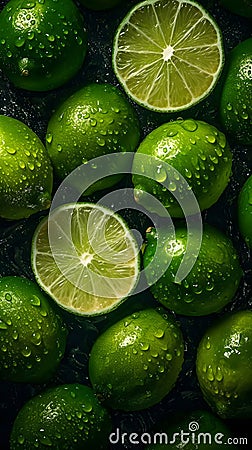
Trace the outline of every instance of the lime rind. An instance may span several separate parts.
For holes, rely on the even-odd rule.
[[[210,94],[219,79],[224,63],[223,41],[220,29],[208,12],[199,4],[191,0],[148,0],[134,6],[125,17],[119,26],[115,35],[113,48],[112,63],[115,74],[128,96],[143,107],[159,112],[173,112],[187,109],[201,101]],[[187,17],[188,11],[181,8],[182,4],[192,9],[196,21],[193,30]],[[171,28],[164,26],[164,19],[175,25]],[[133,36],[129,36],[129,29],[134,29]],[[141,12],[149,7],[148,15]],[[180,69],[173,61],[179,61]],[[182,55],[186,48],[188,55]],[[128,54],[135,55],[129,59]],[[175,47],[184,44],[183,48]],[[123,42],[126,36],[125,45]],[[133,20],[137,21],[137,26]]]
[[[116,308],[129,296],[133,293],[138,282],[140,265],[139,250],[136,242],[126,223],[120,216],[109,209],[102,206],[89,203],[75,203],[58,207],[47,217],[42,220],[35,231],[32,243],[32,268],[38,283],[57,304],[72,313],[79,315],[94,316],[106,313]],[[93,231],[88,229],[88,219],[91,213],[95,214],[96,227]],[[69,239],[69,224],[74,223],[70,230],[71,239]],[[74,219],[69,221],[69,212]],[[91,235],[91,240],[86,237]]]

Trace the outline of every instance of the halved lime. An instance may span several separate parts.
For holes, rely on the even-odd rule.
[[[221,32],[218,26],[208,12],[199,4],[191,0],[148,0],[134,6],[120,24],[114,39],[113,58],[113,65],[115,73],[128,95],[136,102],[147,108],[162,112],[178,111],[186,109],[199,102],[211,92],[220,75],[224,60],[224,55]]]
[[[66,205],[62,205],[51,212],[48,217],[42,220],[35,231],[32,244],[32,267],[38,283],[60,306],[75,314],[92,316],[107,312],[115,308],[132,293],[138,280],[139,272],[139,251],[134,236],[120,216],[112,211],[102,206],[89,203],[72,203]]]

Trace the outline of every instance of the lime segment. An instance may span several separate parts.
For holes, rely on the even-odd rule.
[[[116,75],[126,91],[136,102],[149,109],[166,112],[186,109],[203,99],[213,88],[220,74],[223,62],[222,40],[220,30],[207,11],[193,1],[169,0],[148,0],[135,6],[122,21],[115,36],[113,56],[113,64]]]
[[[139,268],[139,251],[134,237],[120,216],[106,208],[89,203],[63,205],[52,211],[51,215],[40,223],[34,235],[32,250],[32,265],[37,281],[41,286],[59,305],[76,314],[85,315],[98,315],[113,309],[132,292],[138,280]]]

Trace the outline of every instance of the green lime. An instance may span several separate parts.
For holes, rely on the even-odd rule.
[[[231,135],[233,139],[242,144],[247,145],[252,145],[252,129],[251,125],[252,117],[252,73],[251,69],[252,63],[252,38],[250,38],[238,44],[230,53],[228,57],[226,71],[220,103],[219,110],[222,124],[227,133]]]
[[[0,14],[0,67],[11,81],[19,88],[35,91],[46,91],[61,86],[74,76],[83,64],[87,48],[87,38],[82,15],[72,0],[39,0],[35,1],[25,0],[10,0]]]
[[[238,218],[240,231],[248,246],[252,249],[252,175],[247,180],[243,186],[238,199]]]
[[[32,398],[25,404],[19,412],[14,422],[10,439],[10,446],[11,450],[29,450],[50,448],[54,450],[64,450],[103,449],[107,448],[108,438],[111,428],[111,419],[106,409],[100,405],[91,388],[78,384],[69,384],[51,388]]]
[[[0,164],[1,177],[0,182],[0,217],[8,219],[19,219],[27,217],[36,212],[49,208],[51,201],[51,195],[53,178],[51,163],[45,148],[41,141],[34,132],[23,123],[10,117],[0,115],[0,151],[1,155]]]
[[[123,1],[121,0],[80,0],[80,3],[86,7],[93,10],[104,10],[112,8],[118,5]]]
[[[231,172],[232,155],[224,134],[212,125],[202,121],[190,119],[178,119],[164,124],[155,129],[145,137],[138,147],[136,156],[133,163],[133,173],[139,173],[133,176],[133,182],[135,189],[135,200],[148,209],[150,205],[146,191],[156,197],[167,209],[172,217],[183,217],[183,203],[187,202],[188,189],[192,190],[195,195],[201,210],[208,208],[216,202],[228,184]],[[140,155],[150,156],[149,160],[142,165]],[[188,186],[187,190],[181,180],[181,175],[186,181]],[[177,174],[171,174],[169,165],[176,170]],[[175,197],[175,193],[179,198],[179,205]]]
[[[197,232],[191,234],[191,250],[187,249],[188,234],[186,226],[181,226],[176,229],[176,237],[168,235],[163,230],[162,243],[160,244],[159,259],[165,261],[171,258],[171,262],[164,274],[156,283],[152,284],[153,275],[155,278],[155,267],[150,273],[147,268],[154,256],[157,245],[157,233],[155,229],[151,229],[147,230],[147,244],[144,250],[143,260],[147,279],[150,285],[150,289],[155,299],[163,305],[179,314],[194,316],[198,316],[210,314],[221,310],[225,305],[233,299],[239,285],[242,275],[242,270],[240,266],[237,253],[230,239],[218,230],[206,224],[203,230],[202,240],[198,256],[194,265],[188,275],[179,283],[175,281],[176,275],[184,257],[190,260],[194,247],[193,240],[197,241]]]
[[[158,425],[154,433],[152,433],[153,441],[155,435],[155,444],[146,446],[146,450],[158,450],[167,449],[169,444],[169,449],[174,450],[183,448],[183,450],[220,450],[221,446],[224,445],[231,436],[231,431],[223,421],[207,410],[195,410],[195,411],[179,413],[168,417]],[[230,450],[234,450],[236,447],[230,444],[229,446]]]
[[[220,4],[232,12],[239,15],[246,17],[252,17],[252,1],[250,0],[238,0],[240,1],[234,0],[220,0]]]
[[[38,283],[60,306],[75,314],[93,316],[106,313],[114,309],[133,292],[139,277],[139,252],[136,240],[121,217],[112,211],[97,204],[85,203],[75,203],[61,206],[53,210],[49,217],[40,222],[34,234],[32,245],[32,268]]]
[[[220,75],[223,65],[224,55],[221,32],[217,24],[207,11],[199,4],[191,0],[172,0],[148,0],[135,5],[122,21],[115,36],[113,50],[113,65],[115,74],[127,93],[134,101],[147,108],[162,112],[168,112],[184,110],[196,104],[208,95],[214,87]]]
[[[126,317],[110,327],[98,337],[91,350],[89,362],[89,376],[94,389],[102,400],[111,408],[129,411],[145,409],[161,401],[172,389],[179,375],[183,361],[183,338],[179,326],[172,317],[163,311],[150,308],[136,312]]]
[[[29,280],[21,277],[8,276],[0,278],[0,378],[7,381],[33,383],[39,383],[47,381],[54,373],[65,351],[66,339],[67,331],[61,319],[51,306],[47,299],[41,292],[37,285]]]
[[[238,418],[251,419],[252,415],[252,311],[248,310],[244,310],[225,316],[216,323],[206,332],[199,345],[197,355],[197,375],[199,383],[205,399],[215,412],[223,418]]]
[[[46,140],[47,149],[56,173],[59,179],[63,179],[77,167],[82,164],[86,163],[94,158],[107,154],[117,152],[133,152],[138,144],[140,135],[139,124],[136,114],[133,108],[127,100],[116,87],[109,84],[96,84],[94,83],[86,86],[74,94],[64,102],[59,107],[52,117],[48,125]],[[98,189],[104,189],[111,186],[121,179],[121,175],[105,178],[98,182],[89,189],[89,193]]]

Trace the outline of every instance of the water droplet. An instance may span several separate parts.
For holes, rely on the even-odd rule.
[[[182,127],[187,131],[188,131],[192,132],[197,130],[198,126],[196,122],[192,119],[188,119],[184,121],[181,124]]]
[[[51,133],[47,133],[46,138],[47,143],[50,144],[52,143],[53,139],[53,135]]]
[[[213,371],[211,367],[208,367],[207,374],[207,379],[210,381],[214,381],[215,377],[214,376]]]
[[[227,110],[230,111],[233,109],[231,103],[228,103],[227,106]]]
[[[100,138],[98,138],[97,141],[98,145],[102,147],[105,146],[106,143],[104,139]]]
[[[0,329],[2,330],[4,330],[8,329],[8,326],[4,321],[0,320]]]
[[[161,166],[163,165],[159,165],[157,168],[157,172],[155,176],[156,180],[161,183],[165,181],[167,177],[167,175],[166,170]]]
[[[28,163],[28,168],[32,171],[33,171],[35,167],[34,164],[35,163],[29,162]]]
[[[32,335],[31,339],[32,343],[36,345],[40,345],[41,343],[41,336],[39,332],[34,332]]]
[[[6,54],[8,58],[11,58],[12,57],[12,53],[9,49]]]
[[[84,404],[83,406],[83,410],[88,413],[92,411],[92,409],[93,409],[91,404]]]
[[[150,346],[149,345],[148,343],[140,343],[140,346],[141,350],[146,351],[148,350]]]
[[[216,376],[215,376],[217,381],[222,381],[223,379],[223,375],[221,371],[220,367],[217,368]]]
[[[160,339],[161,338],[164,336],[164,330],[160,328],[161,329],[159,329],[154,332],[154,336]]]
[[[167,136],[169,137],[173,137],[177,135],[178,133],[178,131],[173,130],[169,130],[171,131],[168,131]]]
[[[208,339],[205,346],[208,351],[211,347],[211,344],[209,340],[209,337]]]
[[[5,296],[5,300],[8,301],[12,301],[12,295],[10,293],[6,293]]]
[[[137,349],[133,348],[132,351],[132,352],[135,356],[138,352]]]
[[[18,443],[21,445],[23,445],[25,441],[25,440],[24,436],[20,434],[17,439]]]
[[[31,351],[29,347],[27,346],[25,346],[21,351],[22,355],[25,357],[29,357],[31,355]]]
[[[35,295],[33,295],[30,300],[31,304],[34,306],[40,306],[41,304],[41,302],[39,298]]]
[[[169,184],[168,189],[172,192],[176,191],[177,188],[176,183],[171,181]]]
[[[16,330],[14,330],[12,336],[14,340],[17,340],[19,336],[18,331]]]
[[[1,43],[3,46],[6,42],[6,40],[5,39],[1,39]]]
[[[63,151],[62,150],[62,147],[59,143],[57,146],[58,153],[59,152]]]
[[[19,166],[21,169],[25,169],[26,167],[26,165],[24,161],[19,161]]]
[[[55,36],[53,35],[47,35],[47,38],[49,42],[54,42],[55,40]]]
[[[160,373],[164,373],[165,369],[166,368],[162,365],[158,366],[158,372]]]
[[[213,144],[216,142],[216,137],[213,135],[207,135],[206,138],[207,142]]]
[[[90,124],[93,128],[94,127],[97,125],[97,120],[95,118],[91,118],[90,120]]]

